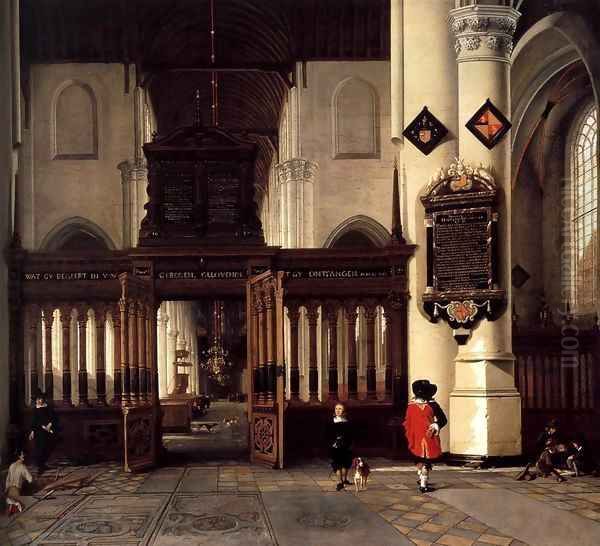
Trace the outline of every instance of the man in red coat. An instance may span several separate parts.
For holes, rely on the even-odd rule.
[[[414,398],[408,403],[404,425],[409,449],[414,456],[419,480],[419,490],[423,493],[433,490],[428,485],[429,473],[432,468],[432,462],[440,458],[442,453],[439,435],[440,429],[447,424],[447,419],[442,409],[433,399],[438,387],[427,380],[418,380],[412,383]]]

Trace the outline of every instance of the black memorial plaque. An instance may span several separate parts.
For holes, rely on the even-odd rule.
[[[433,215],[434,271],[434,290],[440,292],[460,290],[482,290],[491,289],[493,281],[492,263],[491,228],[491,216],[492,212],[490,207],[479,207],[475,208],[465,208],[436,212]]]
[[[236,226],[240,223],[240,181],[238,165],[230,162],[207,162],[208,204],[208,221],[209,225],[221,224]]]
[[[194,221],[193,213],[194,207],[194,184],[195,180],[193,163],[189,162],[182,162],[175,165],[171,168],[165,168],[162,173],[162,212],[163,222],[170,224],[188,224]]]

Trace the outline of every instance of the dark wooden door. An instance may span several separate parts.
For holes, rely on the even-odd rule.
[[[283,317],[283,272],[267,271],[248,280],[247,287],[247,329],[248,335],[247,366],[250,386],[248,400],[248,412],[250,423],[250,454],[251,462],[262,463],[278,468],[283,468],[284,412],[285,403]]]

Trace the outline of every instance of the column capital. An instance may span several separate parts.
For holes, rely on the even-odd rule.
[[[318,168],[318,163],[304,158],[294,158],[278,164],[276,167],[279,183],[283,183],[295,181],[305,181],[314,182]]]
[[[148,171],[147,164],[145,158],[139,158],[141,159],[125,160],[117,164],[117,169],[121,172],[122,182],[124,184],[129,183],[140,178],[146,178]]]
[[[455,47],[458,62],[489,60],[510,63],[510,58],[513,48],[513,38],[520,12],[509,6],[475,4],[454,9],[450,11],[449,22],[450,29],[456,38]]]

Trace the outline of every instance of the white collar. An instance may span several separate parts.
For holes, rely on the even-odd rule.
[[[427,401],[423,399],[419,398],[415,398],[414,397],[413,402],[419,404],[423,404],[427,403]]]
[[[333,422],[336,423],[343,422],[347,422],[347,418],[343,416],[334,416],[333,418]]]

